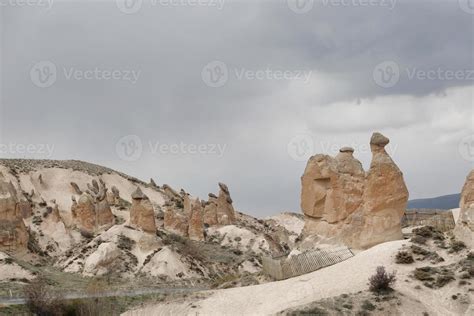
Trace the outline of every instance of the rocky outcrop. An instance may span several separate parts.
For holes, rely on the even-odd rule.
[[[459,217],[454,230],[454,233],[457,238],[465,243],[469,248],[474,248],[474,171],[473,169],[467,177],[464,185],[462,190],[460,204],[460,212]]]
[[[85,261],[84,266],[84,275],[101,275],[105,274],[110,271],[112,267],[114,262],[118,259],[120,255],[120,251],[114,243],[109,242],[107,243],[103,243],[98,246],[97,250],[90,255]]]
[[[20,207],[20,202],[15,188],[12,183],[6,182],[2,175],[0,178],[0,250],[17,251],[26,250],[29,238],[28,232],[24,223]]]
[[[219,225],[231,225],[236,222],[235,212],[232,204],[233,202],[230,196],[229,190],[227,186],[223,183],[219,183],[220,190],[219,195],[217,199],[217,211],[216,209],[217,217],[217,221]]]
[[[132,194],[132,205],[130,211],[130,225],[137,228],[142,230],[145,232],[154,234],[156,231],[156,225],[155,220],[154,209],[149,199],[142,191],[138,186],[137,188]]]
[[[343,243],[354,248],[366,248],[379,243],[402,238],[400,220],[403,216],[408,198],[408,191],[404,182],[402,173],[384,149],[390,140],[379,133],[373,133],[371,140],[372,162],[369,170],[366,174],[360,162],[353,157],[354,149],[347,147],[341,148],[340,153],[335,157],[319,154],[310,158],[302,177],[301,208],[306,216],[304,234],[309,235],[317,235],[321,242],[336,243]]]
[[[203,208],[200,200],[196,199],[192,204],[192,209],[190,218],[189,222],[188,235],[190,239],[199,241],[203,241],[204,239],[204,231],[203,212]]]
[[[189,218],[185,215],[183,211],[176,210],[169,208],[164,212],[164,229],[171,232],[184,237],[188,237]]]
[[[114,186],[112,186],[111,190],[107,192],[106,198],[109,205],[115,206],[119,206],[120,204],[120,193],[118,189]]]
[[[75,223],[79,230],[92,234],[96,231],[97,227],[96,222],[96,215],[94,203],[93,199],[88,193],[83,193],[77,202],[73,196],[73,204],[71,208],[72,215]]]
[[[93,179],[92,184],[88,184],[88,188],[80,197],[77,203],[73,196],[73,203],[71,210],[73,216],[74,222],[79,229],[89,234],[93,234],[103,228],[110,228],[114,223],[114,217],[107,199],[107,189],[104,182],[101,180],[98,182]]]
[[[22,200],[18,202],[18,205],[20,216],[24,219],[31,217],[33,214],[33,212],[32,203],[29,201]]]
[[[210,193],[208,202],[205,203],[203,213],[203,221],[204,225],[209,226],[214,226],[218,224],[217,215],[217,198],[214,194]]]

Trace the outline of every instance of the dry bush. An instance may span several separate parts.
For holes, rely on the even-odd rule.
[[[381,293],[390,291],[391,289],[392,291],[391,286],[395,283],[396,279],[396,277],[395,272],[390,273],[390,274],[386,272],[385,267],[381,266],[380,266],[376,268],[376,273],[369,278],[369,287],[370,291],[377,293]]]
[[[424,267],[416,268],[413,275],[414,275],[415,279],[422,281],[425,286],[429,288],[440,288],[452,281],[455,280],[454,276],[454,272],[449,270],[448,267],[432,267],[426,266]]]
[[[413,257],[409,252],[405,251],[399,251],[396,256],[396,263],[401,264],[410,264],[414,262],[414,258]]]
[[[414,236],[420,236],[426,238],[431,238],[435,240],[445,240],[444,235],[441,231],[436,228],[432,226],[424,226],[419,228],[415,228],[413,231]]]
[[[53,289],[48,283],[44,277],[38,277],[23,288],[23,290],[27,306],[32,313],[38,316],[50,316],[63,315],[64,305],[64,300],[61,294]]]
[[[466,246],[464,242],[456,240],[452,240],[450,244],[450,252],[456,252],[456,253],[466,248]]]

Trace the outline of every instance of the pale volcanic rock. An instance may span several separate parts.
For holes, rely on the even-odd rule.
[[[332,223],[343,221],[361,206],[364,187],[364,183],[365,173],[360,162],[352,157],[352,152],[342,152],[335,158],[325,155],[317,155],[312,157],[308,163],[301,180],[302,184],[301,206],[305,215],[314,218],[319,218],[325,222]]]
[[[116,206],[120,204],[120,194],[118,189],[114,186],[112,186],[111,191],[108,191],[107,194],[106,198],[109,205],[111,205]]]
[[[130,225],[143,230],[148,233],[156,234],[156,226],[154,213],[154,209],[149,199],[142,191],[138,186],[136,191],[132,193],[132,205],[130,211]]]
[[[192,210],[192,206],[193,202],[192,202],[190,197],[189,194],[185,194],[183,198],[183,205],[184,213],[187,217],[191,217]]]
[[[217,215],[217,195],[216,197],[213,193],[209,194],[209,199],[207,203],[205,204],[203,214],[203,221],[205,225],[210,226],[214,226],[218,224]]]
[[[84,275],[101,275],[105,274],[110,271],[110,267],[116,259],[118,259],[120,255],[120,251],[115,243],[108,242],[110,243],[103,243],[98,246],[97,250],[90,255],[86,260],[84,266]]]
[[[219,225],[231,225],[236,222],[235,211],[232,204],[233,202],[230,196],[229,190],[227,186],[223,183],[219,183],[220,190],[219,195],[217,199],[217,221]]]
[[[366,174],[360,162],[353,157],[353,148],[343,147],[335,158],[325,155],[316,155],[310,158],[302,178],[301,208],[306,216],[304,231],[305,235],[317,235],[323,243],[343,243],[355,248],[366,248],[385,241],[402,239],[400,220],[404,213],[408,197],[408,191],[404,182],[402,173],[387,153],[383,147],[389,143],[389,139],[379,133],[374,133],[371,139],[372,161],[369,170]]]
[[[80,197],[78,201],[72,205],[71,210],[74,221],[76,225],[79,229],[84,231],[88,233],[93,233],[96,229],[96,215],[94,203],[92,196],[87,193],[83,193]]]
[[[31,217],[33,214],[33,209],[31,203],[31,202],[23,200],[24,201],[19,201],[18,206],[20,216],[24,219]]]
[[[114,217],[111,209],[109,204],[106,199],[105,199],[101,201],[97,201],[95,205],[97,217],[97,225],[100,227],[104,227],[102,226],[108,227],[112,226],[114,223]]]
[[[192,210],[190,220],[189,222],[188,235],[190,239],[198,241],[203,241],[204,239],[204,231],[203,212],[203,208],[201,202],[197,198],[192,204]]]
[[[19,201],[16,189],[11,182],[6,182],[2,175],[0,173],[0,249],[5,250],[14,250],[12,251],[26,250],[29,237],[21,212],[19,205]]]
[[[173,233],[184,237],[188,237],[189,218],[185,215],[183,211],[175,210],[171,209],[167,209],[164,214],[164,229]]]
[[[90,234],[95,234],[98,230],[110,228],[114,223],[114,217],[107,199],[107,189],[104,182],[100,179],[99,182],[93,178],[92,184],[87,183],[88,189],[80,196],[79,201],[75,204],[75,199],[73,195],[73,205],[70,207],[74,222],[79,229]],[[72,188],[76,186],[71,184]]]
[[[472,170],[467,177],[461,193],[460,208],[459,217],[454,230],[454,233],[457,238],[465,243],[469,248],[474,248],[474,170]]]

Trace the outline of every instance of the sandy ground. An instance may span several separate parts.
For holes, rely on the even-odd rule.
[[[5,259],[10,258],[9,256],[2,252],[0,252],[0,282],[7,281],[11,279],[33,279],[34,277],[30,272],[24,269],[17,264],[13,262],[13,263],[8,264],[4,262]]]
[[[472,311],[460,310],[451,299],[451,295],[458,293],[459,289],[454,281],[441,289],[433,290],[424,287],[416,290],[415,285],[422,285],[417,281],[412,280],[409,276],[415,267],[426,265],[425,261],[409,265],[397,265],[394,261],[394,256],[403,245],[409,245],[408,241],[402,240],[381,244],[360,253],[348,260],[306,275],[282,281],[253,286],[214,291],[208,298],[197,302],[191,300],[153,305],[125,313],[126,316],[164,315],[272,315],[286,309],[303,305],[326,298],[368,290],[367,280],[374,272],[377,266],[385,266],[388,271],[397,270],[397,281],[395,290],[407,296],[420,301],[420,305],[431,315],[468,315]],[[409,306],[407,306],[406,315],[411,315]]]

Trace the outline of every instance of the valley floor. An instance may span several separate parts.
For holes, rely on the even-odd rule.
[[[187,298],[176,301],[151,305],[125,313],[125,316],[164,315],[272,315],[293,308],[303,307],[318,301],[345,295],[357,295],[367,291],[369,278],[378,266],[384,266],[389,272],[397,270],[397,281],[394,289],[402,303],[395,306],[396,310],[384,312],[388,314],[409,315],[454,315],[471,315],[474,311],[472,289],[460,289],[456,282],[452,282],[440,289],[430,289],[411,277],[414,268],[426,266],[426,263],[418,262],[408,265],[395,264],[395,256],[401,247],[412,244],[408,239],[381,244],[360,253],[348,260],[303,276],[281,281],[252,286],[213,291],[204,299]],[[446,261],[442,265],[453,263],[458,260],[459,256],[446,257]],[[465,300],[454,300],[453,295],[462,295]]]

